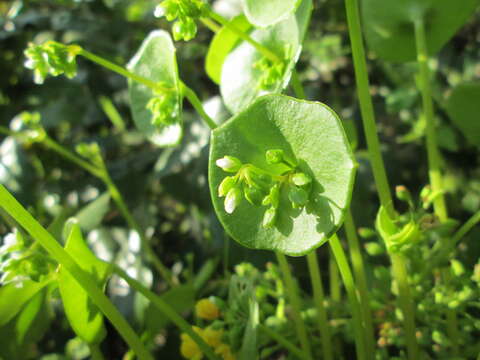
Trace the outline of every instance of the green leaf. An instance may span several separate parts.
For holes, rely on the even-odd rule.
[[[452,92],[446,103],[447,111],[452,121],[461,131],[471,145],[478,146],[480,147],[480,122],[478,117],[480,113],[480,82],[459,84]]]
[[[19,345],[26,343],[32,343],[38,340],[44,335],[42,330],[44,330],[48,327],[50,318],[48,309],[46,309],[46,291],[41,291],[34,296],[26,305],[19,315],[15,322],[15,332],[16,340]]]
[[[337,230],[343,219],[344,212],[350,201],[355,171],[354,158],[339,119],[331,109],[321,103],[297,100],[283,95],[267,95],[260,98],[247,109],[216,129],[212,133],[209,167],[209,176],[210,190],[217,216],[227,231],[236,241],[249,248],[274,250],[293,256],[300,256],[321,245]],[[266,162],[265,153],[271,149],[282,149],[287,158],[294,159],[298,164],[299,170],[312,178],[312,188],[307,206],[300,209],[293,209],[288,197],[286,186],[282,188],[275,227],[265,228],[262,224],[266,207],[253,205],[243,200],[231,215],[224,211],[223,199],[218,196],[217,189],[221,182],[228,174],[215,164],[216,160],[227,155],[237,157],[244,163],[250,163],[262,169],[280,174],[285,170],[285,165],[271,165]]]
[[[369,46],[377,55],[385,60],[396,61],[412,61],[416,59],[416,51],[414,29],[414,21],[416,17],[423,16],[424,20],[429,54],[434,55],[444,46],[473,13],[479,2],[478,0],[463,0],[459,2],[448,0],[363,0],[361,3],[366,40]]]
[[[389,251],[393,253],[407,249],[417,241],[421,237],[421,232],[418,224],[413,219],[413,218],[404,224],[398,224],[392,219],[390,217],[384,207],[381,206],[377,215],[376,222],[376,226],[377,230],[384,241]]]
[[[62,267],[59,269],[58,284],[66,315],[73,329],[78,336],[90,344],[100,343],[106,335],[106,332],[103,321],[103,315],[90,299],[87,293],[70,273]],[[77,262],[81,268],[95,278],[98,285],[103,287],[110,272],[110,265],[96,258],[94,254],[90,251],[85,242],[78,224],[71,221],[65,227],[70,227],[70,231],[65,248],[65,249]]]
[[[258,353],[257,344],[257,327],[259,323],[259,305],[256,299],[249,299],[249,316],[244,335],[242,345],[239,356],[239,360],[246,360],[255,359]]]
[[[151,99],[156,97],[154,93],[148,86],[129,80],[129,93],[133,118],[136,126],[149,140],[158,146],[173,146],[179,143],[183,135],[182,104],[182,98],[180,88],[180,83],[174,45],[168,32],[161,30],[157,30],[150,33],[144,41],[136,54],[128,64],[128,68],[133,72],[155,82],[160,82],[167,87],[173,88],[175,93],[175,105],[177,110],[172,119],[172,125],[167,125],[161,124],[153,125],[153,115],[151,110],[147,109],[147,105]]]
[[[52,280],[46,280],[42,282],[35,282],[30,280],[22,281],[22,286],[18,288],[18,284],[11,283],[1,287],[0,290],[0,326],[4,325],[19,313],[19,312],[28,301]]]
[[[98,197],[80,210],[75,216],[81,229],[85,232],[90,231],[98,227],[101,223],[103,218],[109,210],[110,202],[110,196],[108,192],[106,192]]]
[[[208,75],[215,83],[220,84],[222,68],[226,57],[231,51],[241,40],[237,35],[225,27],[222,27],[222,29],[216,33],[211,42],[205,60],[205,68]],[[230,24],[242,31],[248,33],[252,26],[248,21],[244,15],[240,15],[230,20]]]
[[[243,0],[243,5],[245,14],[251,23],[258,27],[268,27],[288,18],[295,10],[301,0]]]

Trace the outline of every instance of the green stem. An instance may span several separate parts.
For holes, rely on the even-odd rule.
[[[209,17],[229,30],[234,33],[242,39],[250,44],[255,47],[256,50],[264,56],[274,62],[282,61],[282,59],[274,52],[253,39],[247,34],[230,23],[227,19],[211,10],[209,10],[207,14]]]
[[[366,348],[364,332],[364,328],[362,324],[361,308],[357,296],[356,289],[353,277],[347,258],[337,235],[335,234],[329,239],[329,243],[344,283],[349,301],[352,314],[355,337],[355,345],[358,360],[364,360],[368,358],[373,359],[375,354],[366,354]]]
[[[407,347],[408,353],[408,358],[411,360],[419,359],[419,351],[416,336],[415,315],[414,304],[411,297],[405,260],[404,256],[400,254],[391,254],[392,268],[393,274],[398,286],[398,299],[400,304],[400,308],[403,314],[403,322]]]
[[[221,30],[221,26],[220,26],[209,18],[200,18],[200,21],[210,30],[215,33],[216,33]]]
[[[367,67],[363,42],[358,3],[358,0],[345,0],[346,9],[350,40],[351,44],[357,89],[364,130],[368,147],[368,151],[374,177],[381,203],[388,213],[391,218],[395,218],[395,212],[391,192],[380,149],[380,143],[378,137],[372,100],[369,88],[369,83]]]
[[[218,358],[211,347],[196,333],[188,322],[176,312],[172,306],[167,303],[160,297],[141,284],[140,282],[132,278],[123,270],[119,267],[115,265],[113,269],[115,273],[123,279],[133,288],[144,296],[184,333],[188,334],[197,344],[203,353],[211,360],[217,360]]]
[[[312,359],[312,354],[305,323],[301,316],[301,304],[299,295],[297,287],[295,286],[293,276],[287,260],[284,254],[276,252],[276,256],[282,272],[290,302],[292,306],[292,312],[297,331],[302,348],[306,355],[308,359]]]
[[[300,80],[297,72],[295,68],[292,73],[291,84],[297,97],[301,99],[306,99],[306,95],[303,87]]]
[[[330,297],[333,304],[334,305],[331,314],[332,318],[336,320],[340,317],[338,305],[342,303],[342,297],[340,277],[338,268],[335,262],[333,253],[330,248],[329,255],[329,261],[328,265],[329,273],[329,285]],[[335,355],[335,358],[341,359],[344,358],[342,351],[342,348],[339,337],[333,337],[333,343]]]
[[[89,344],[91,355],[92,360],[103,360],[105,359],[101,351],[100,346],[99,344]]]
[[[262,324],[258,324],[257,326],[259,330],[269,337],[271,338],[288,350],[294,355],[301,359],[308,360],[309,358],[303,351],[294,344],[280,334],[272,330],[266,326]]]
[[[434,211],[441,223],[448,219],[448,214],[444,194],[440,155],[436,136],[434,110],[431,87],[431,77],[428,62],[428,53],[423,16],[422,13],[414,22],[417,53],[417,60],[419,67],[420,86],[422,95],[423,109],[426,121],[426,141],[429,170],[429,177],[433,193],[438,194],[433,201]],[[458,354],[459,350],[458,343],[459,334],[457,317],[455,309],[446,309],[447,329],[452,345],[454,355]],[[441,273],[445,275],[446,271]]]
[[[328,360],[334,360],[332,344],[330,327],[329,325],[327,312],[325,306],[325,300],[324,291],[321,279],[320,270],[316,252],[313,251],[307,255],[307,260],[314,296],[314,300],[317,310],[318,320],[318,324],[322,343],[323,359]]]
[[[445,221],[448,217],[443,190],[441,170],[440,156],[438,148],[435,130],[435,122],[433,104],[430,81],[430,72],[428,64],[428,53],[423,18],[420,16],[415,22],[415,36],[417,51],[417,60],[420,72],[419,73],[424,115],[426,120],[426,141],[429,169],[429,177],[433,193],[438,193],[433,202],[435,213],[439,218],[441,222]]]
[[[171,91],[171,88],[167,88],[162,86],[158,83],[136,74],[132,72],[121,66],[109,61],[86,50],[83,48],[79,54],[84,57],[95,63],[121,75],[144,85],[154,90],[159,91]]]
[[[345,231],[350,250],[350,256],[355,277],[358,287],[359,296],[365,330],[367,352],[374,354],[376,349],[373,323],[372,318],[372,314],[370,306],[370,299],[364,263],[362,256],[359,242],[354,221],[350,210],[347,210],[345,217]]]
[[[202,118],[204,120],[211,130],[216,129],[217,125],[213,119],[206,113],[200,100],[194,91],[190,88],[184,83],[182,81],[181,86],[181,90],[183,94]]]
[[[53,237],[49,232],[42,227],[8,191],[3,185],[0,185],[0,206],[8,213],[34,238],[47,250],[54,259],[70,273],[88,294],[92,300],[110,321],[127,343],[140,359],[144,359],[153,360],[153,358],[145,348],[143,344],[128,323],[103,292],[96,284],[93,278],[83,270],[79,266],[75,261],[62,247]]]
[[[63,157],[84,169],[91,174],[104,182],[107,188],[107,189],[122,215],[125,219],[130,228],[134,229],[140,237],[142,246],[151,261],[162,276],[171,287],[175,285],[170,272],[168,269],[156,255],[150,245],[143,230],[130,212],[120,192],[110,177],[110,176],[105,166],[101,168],[93,165],[79,157],[75,154],[56,142],[48,136],[46,136],[42,143],[48,148],[56,152]]]

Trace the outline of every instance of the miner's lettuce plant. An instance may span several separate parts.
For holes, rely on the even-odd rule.
[[[81,57],[127,78],[132,117],[137,130],[156,147],[176,147],[184,140],[183,100],[189,102],[211,130],[208,172],[209,191],[215,212],[227,235],[246,248],[273,251],[277,260],[263,275],[249,264],[240,265],[231,279],[226,301],[219,296],[201,300],[195,305],[196,326],[189,325],[180,314],[186,309],[175,304],[175,297],[193,298],[191,284],[180,284],[149,244],[145,230],[129,209],[108,172],[100,147],[95,143],[80,143],[73,152],[51,138],[36,113],[21,113],[16,131],[3,130],[29,146],[37,142],[101,180],[108,191],[102,201],[112,199],[131,229],[138,234],[141,249],[172,290],[160,297],[117,265],[98,259],[86,245],[79,223],[80,214],[62,223],[65,242],[64,247],[24,209],[2,184],[0,188],[0,205],[17,228],[1,248],[0,325],[6,325],[58,289],[67,318],[75,334],[89,345],[92,358],[102,358],[100,345],[106,336],[105,316],[139,359],[153,359],[144,342],[104,293],[106,281],[115,274],[150,301],[152,313],[159,312],[180,329],[180,353],[187,359],[255,359],[261,346],[272,341],[293,357],[305,359],[335,359],[335,344],[315,249],[328,242],[347,293],[350,328],[358,359],[386,358],[380,341],[394,341],[401,357],[413,360],[429,357],[418,323],[418,312],[425,314],[428,304],[416,307],[415,294],[429,270],[440,269],[441,276],[434,291],[445,319],[449,342],[436,332],[437,343],[444,341],[446,358],[459,357],[462,344],[457,310],[473,297],[472,282],[478,282],[478,276],[468,280],[459,261],[447,263],[460,239],[480,221],[478,213],[462,225],[448,216],[445,189],[437,138],[429,61],[477,9],[478,0],[461,2],[410,0],[406,2],[363,0],[361,10],[356,0],[345,1],[356,83],[368,153],[380,202],[374,230],[364,237],[383,239],[367,248],[369,255],[389,254],[403,340],[396,339],[385,326],[377,333],[372,315],[375,291],[370,292],[355,223],[349,208],[358,164],[339,116],[323,102],[307,101],[295,68],[301,54],[313,7],[312,0],[242,0],[243,13],[226,20],[202,0],[163,0],[155,8],[155,16],[170,22],[173,37],[165,30],[152,30],[126,66],[119,65],[76,45],[57,42],[31,43],[25,51],[25,66],[32,70],[35,83],[42,84],[50,76],[75,77],[79,66],[77,59]],[[418,90],[421,94],[430,179],[417,201],[404,186],[396,186],[394,200],[381,152],[369,84],[363,34],[369,47],[382,61],[418,61]],[[194,40],[200,25],[215,32],[205,60],[205,72],[219,87],[223,102],[233,116],[221,124],[208,115],[198,96],[185,82],[178,67],[175,41]],[[479,84],[469,83],[457,86],[446,100],[446,111],[471,144],[479,145],[479,126],[471,118],[478,113]],[[313,317],[304,310],[304,299],[285,256],[306,256],[313,293]],[[351,267],[337,233],[344,224],[352,265]],[[426,256],[427,264],[421,277],[408,271],[418,265],[415,256]],[[268,295],[279,299],[273,308],[262,307],[262,302]],[[448,284],[463,287],[456,301]],[[289,334],[287,316],[294,318],[295,335]],[[390,275],[377,271],[374,275],[388,283]],[[291,87],[296,97],[282,94]],[[22,345],[26,331],[19,332]],[[285,299],[292,310],[285,312]]]

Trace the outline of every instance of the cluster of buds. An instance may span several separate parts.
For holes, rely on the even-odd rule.
[[[56,76],[64,74],[69,78],[73,78],[77,72],[76,57],[81,51],[81,47],[74,45],[66,45],[53,41],[48,41],[40,45],[37,45],[30,43],[24,53],[27,58],[25,65],[28,68],[34,71],[34,82],[38,84],[42,84],[47,76],[48,75]]]
[[[293,208],[302,208],[308,203],[312,180],[310,176],[297,170],[297,165],[285,157],[283,150],[277,149],[267,150],[265,155],[267,163],[272,165],[281,164],[285,165],[289,169],[280,175],[274,174],[259,168],[251,164],[244,164],[237,158],[230,156],[226,156],[216,161],[216,165],[226,171],[236,175],[226,177],[220,184],[218,190],[219,197],[225,197],[224,208],[228,214],[232,214],[244,197],[251,204],[255,206],[264,206],[268,207],[264,214],[263,225],[266,229],[274,226],[278,213],[280,204],[281,192],[285,189],[288,193],[288,198]]]
[[[175,120],[178,115],[178,104],[176,92],[172,90],[159,91],[156,96],[150,99],[146,106],[146,107],[152,114],[152,119],[151,121],[154,126],[166,126],[174,124]]]
[[[4,244],[0,249],[0,271],[2,275],[0,278],[0,283],[4,285],[11,283],[21,284],[23,280],[31,280],[37,282],[41,281],[55,270],[55,262],[46,254],[41,251],[28,246],[25,240],[19,232],[15,232],[6,236],[4,240]]]
[[[36,112],[28,112],[24,111],[15,117],[14,122],[16,128],[20,131],[19,133],[26,144],[29,145],[37,142],[41,142],[45,139],[47,135],[45,130],[41,123],[41,117],[40,113]]]
[[[176,41],[181,40],[187,41],[192,39],[196,36],[197,30],[197,26],[195,20],[200,17],[203,16],[207,8],[207,4],[200,0],[165,0],[159,4],[155,10],[155,16],[160,17],[165,16],[168,21],[175,21],[172,27],[173,36]]]
[[[77,145],[76,144],[75,150],[78,154],[84,158],[89,160],[92,163],[101,168],[105,166],[102,156],[100,147],[97,143],[91,142],[93,143],[81,143]]]
[[[254,68],[260,70],[262,73],[259,78],[258,88],[262,90],[268,90],[277,84],[282,78],[284,74],[285,70],[285,61],[274,61],[265,57],[263,57],[253,65]]]

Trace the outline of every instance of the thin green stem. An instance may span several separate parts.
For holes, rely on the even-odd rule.
[[[129,71],[125,68],[121,66],[107,60],[84,49],[83,48],[79,54],[80,55],[99,65],[130,79],[142,84],[154,90],[161,91],[170,91],[173,89],[162,86],[158,83],[141,76]]]
[[[153,360],[153,358],[145,348],[143,344],[128,323],[103,292],[96,284],[93,278],[83,270],[79,266],[75,261],[52,236],[49,232],[42,227],[8,191],[3,185],[0,185],[0,206],[8,213],[34,238],[47,250],[54,259],[70,273],[88,294],[92,300],[110,321],[127,343],[140,359],[144,359]]]
[[[306,95],[303,87],[300,80],[297,72],[295,68],[292,73],[291,82],[291,84],[297,97],[301,99],[306,99]]]
[[[329,261],[328,265],[329,273],[329,285],[330,297],[333,304],[334,305],[331,313],[332,319],[338,319],[340,315],[338,306],[342,301],[342,297],[340,277],[338,267],[336,264],[333,253],[330,248],[329,253]],[[334,337],[333,339],[335,358],[340,359],[344,357],[342,353],[342,347],[340,343],[340,339],[338,337]]]
[[[294,344],[280,334],[272,330],[266,326],[262,324],[258,324],[257,326],[260,332],[262,332],[266,335],[274,340],[279,344],[288,350],[294,355],[301,359],[308,360],[309,358],[303,351]]]
[[[363,42],[358,3],[358,0],[345,0],[346,9],[350,40],[351,44],[357,89],[364,130],[368,147],[368,151],[374,177],[381,203],[391,218],[395,218],[395,212],[390,187],[381,153],[379,138],[378,138],[373,105],[369,87],[368,73]]]
[[[48,148],[56,152],[63,157],[84,169],[91,174],[104,182],[107,188],[107,189],[122,215],[125,219],[130,228],[134,229],[140,237],[142,246],[146,252],[149,259],[155,266],[158,271],[171,287],[175,285],[170,271],[162,262],[155,253],[151,247],[141,227],[130,212],[120,192],[112,180],[105,166],[101,167],[95,166],[81,158],[61,145],[57,143],[47,135],[42,143]]]
[[[292,273],[288,263],[287,258],[282,254],[276,251],[276,256],[281,270],[289,298],[289,300],[292,306],[292,312],[297,331],[302,348],[306,355],[308,359],[312,359],[311,347],[309,341],[305,323],[301,316],[301,304],[300,297],[298,293],[298,289],[295,285]]]
[[[359,301],[357,297],[356,289],[353,277],[347,258],[337,235],[335,233],[329,240],[330,247],[333,253],[345,286],[351,310],[355,337],[355,345],[358,360],[365,360],[368,358],[373,359],[375,354],[366,354],[366,344],[362,322],[361,309]]]
[[[215,22],[211,20],[213,19],[207,18],[200,18],[200,21],[210,30],[215,33],[216,33],[221,30],[221,26],[220,26]]]
[[[400,304],[400,308],[403,314],[404,321],[403,322],[408,353],[408,358],[411,360],[415,360],[419,359],[419,350],[416,338],[415,313],[414,306],[410,292],[410,287],[408,282],[408,278],[405,259],[403,255],[399,254],[391,254],[392,268],[393,274],[398,286],[398,299]]]
[[[211,360],[217,360],[218,358],[211,347],[196,333],[188,322],[176,312],[172,306],[167,303],[160,297],[141,284],[140,282],[132,278],[123,270],[119,267],[115,265],[113,269],[115,273],[123,279],[133,288],[144,296],[168,318],[173,323],[182,331],[192,338],[196,343],[204,354]]]
[[[358,287],[360,302],[365,330],[367,352],[374,354],[376,349],[373,323],[372,318],[372,314],[370,304],[370,299],[364,263],[362,256],[359,242],[354,221],[350,210],[347,210],[345,217],[345,230],[348,243],[350,250],[350,256],[355,277]]]
[[[253,39],[247,34],[228,21],[227,19],[211,10],[209,10],[207,14],[210,18],[228,29],[234,33],[242,39],[250,44],[255,47],[256,50],[264,56],[274,62],[282,61],[282,59],[274,52]]]
[[[307,261],[312,285],[315,305],[317,310],[318,324],[322,343],[323,359],[328,360],[334,360],[333,352],[331,334],[328,318],[327,311],[325,307],[325,298],[324,291],[321,279],[320,270],[316,252],[314,251],[307,255]]]
[[[433,193],[438,193],[433,202],[435,213],[443,223],[448,217],[443,190],[440,157],[436,136],[434,112],[431,88],[430,80],[431,76],[428,64],[428,52],[423,19],[420,15],[415,22],[415,35],[417,51],[417,60],[419,67],[420,86],[421,90],[423,105],[423,110],[426,121],[426,143],[429,167],[429,177]]]
[[[423,14],[418,16],[414,23],[417,54],[417,60],[419,67],[420,86],[422,95],[423,109],[426,121],[426,142],[429,170],[429,177],[433,193],[437,194],[433,201],[434,212],[442,223],[448,219],[448,214],[444,194],[440,155],[436,136],[434,111],[431,87],[431,76],[428,61],[428,53],[423,16]],[[459,350],[458,343],[459,334],[457,317],[454,309],[446,309],[447,329],[452,345],[454,355],[458,354]],[[442,271],[442,277],[448,272]]]
[[[217,125],[213,119],[206,113],[200,100],[194,91],[190,88],[184,83],[182,81],[181,86],[181,90],[183,94],[202,118],[204,120],[211,130],[216,129]]]

